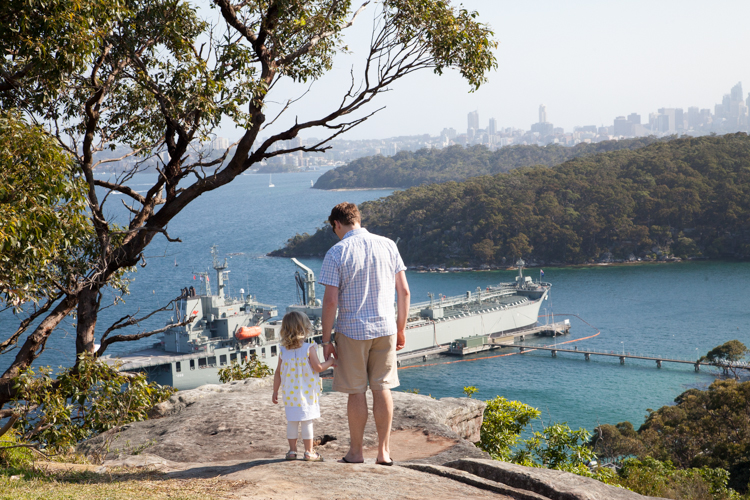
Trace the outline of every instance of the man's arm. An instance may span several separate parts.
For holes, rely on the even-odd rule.
[[[339,288],[334,286],[325,285],[325,291],[323,300],[322,321],[322,340],[324,344],[331,341],[331,335],[338,305]],[[326,362],[332,356],[336,358],[336,351],[334,346],[330,343],[323,346],[324,357]]]
[[[405,275],[405,271],[401,271],[396,274],[395,283],[397,295],[397,317],[396,321],[397,331],[397,339],[396,350],[401,350],[405,345],[405,326],[407,321],[410,304],[410,292],[407,280]]]

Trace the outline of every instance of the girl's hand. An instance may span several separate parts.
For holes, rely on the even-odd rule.
[[[274,390],[272,397],[272,403],[274,404],[278,404],[278,393],[275,391]]]

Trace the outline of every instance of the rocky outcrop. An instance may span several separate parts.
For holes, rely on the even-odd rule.
[[[527,467],[500,461],[477,459],[462,459],[457,461],[446,463],[446,467],[457,469],[494,482],[504,484],[517,489],[536,493],[549,500],[635,500],[651,498],[643,496],[621,488],[616,488],[590,478],[556,470]]]
[[[398,466],[386,467],[375,464],[377,438],[372,417],[365,429],[365,464],[336,463],[348,450],[347,395],[328,392],[321,397],[321,418],[314,424],[318,450],[327,460],[322,463],[282,460],[287,447],[283,406],[271,404],[271,379],[258,379],[219,385],[207,385],[191,391],[181,391],[151,410],[151,420],[131,424],[106,432],[80,445],[79,450],[87,454],[106,457],[105,466],[151,466],[174,478],[207,477],[235,481],[237,498],[338,498],[418,499],[425,498],[548,500],[637,500],[645,497],[564,472],[530,468],[494,461],[472,444],[479,439],[484,402],[466,398],[445,398],[437,400],[421,395],[393,392],[394,410],[390,453]]]
[[[283,406],[271,403],[271,379],[254,379],[219,385],[206,385],[194,390],[181,391],[151,410],[151,420],[131,424],[106,432],[82,444],[80,449],[87,454],[102,454],[109,459],[142,453],[153,455],[176,462],[211,462],[233,460],[252,460],[282,457],[288,448]],[[488,458],[486,454],[472,445],[478,441],[484,407],[484,402],[465,398],[444,398],[438,401],[427,396],[393,392],[394,412],[391,443],[392,455],[396,461],[419,461],[427,463],[440,463],[465,457]],[[349,435],[346,414],[346,394],[324,393],[321,398],[321,417],[314,426],[319,452],[325,456],[339,458],[347,452]],[[365,434],[366,458],[374,460],[378,441],[373,418],[369,419]]]

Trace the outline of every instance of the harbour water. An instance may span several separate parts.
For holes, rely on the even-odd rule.
[[[693,360],[727,340],[738,339],[750,346],[750,263],[718,262],[688,262],[676,264],[648,264],[570,268],[544,268],[544,280],[553,283],[551,295],[540,314],[554,314],[555,321],[571,318],[571,335],[557,339],[561,342],[601,334],[568,346]],[[179,237],[184,243],[169,243],[160,234],[146,251],[147,266],[137,270],[125,304],[102,311],[99,332],[127,313],[143,314],[179,295],[181,288],[199,283],[192,276],[210,266],[210,246],[217,244],[222,255],[228,255],[230,270],[229,294],[239,296],[241,287],[262,302],[284,307],[297,300],[293,276],[296,268],[288,259],[265,257],[296,233],[311,232],[322,225],[332,206],[344,200],[358,203],[390,194],[390,190],[329,192],[310,189],[310,184],[321,172],[277,175],[271,188],[265,175],[245,175],[231,185],[201,197],[179,215],[167,229],[171,237]],[[575,428],[629,420],[637,426],[642,422],[648,408],[659,409],[689,387],[706,387],[716,376],[708,369],[695,373],[691,365],[665,364],[658,370],[653,362],[628,360],[623,367],[616,358],[593,357],[587,363],[582,355],[560,354],[554,359],[545,351],[498,357],[499,350],[452,363],[433,362],[400,370],[401,389],[415,389],[435,397],[463,396],[463,386],[474,385],[480,390],[474,397],[485,399],[500,395],[540,408],[545,422],[565,421]],[[428,292],[456,295],[503,281],[513,281],[514,271],[497,271],[450,273],[407,272],[413,301],[426,301]],[[50,340],[40,363],[56,366],[73,362],[75,325],[68,321]],[[142,173],[129,184],[137,190],[146,189],[153,177]],[[170,317],[166,315],[141,323],[138,331],[159,327]],[[110,199],[112,218],[125,217],[118,200]],[[5,331],[17,326],[7,314],[0,317],[0,328]],[[321,260],[300,259],[318,274]],[[110,352],[135,349],[136,344],[113,345]],[[552,344],[553,339],[527,339],[527,344]],[[9,355],[0,358],[0,369],[7,367]],[[106,293],[101,304],[112,302],[114,295]],[[528,269],[528,274],[538,279],[538,269]],[[564,314],[577,314],[590,325]]]

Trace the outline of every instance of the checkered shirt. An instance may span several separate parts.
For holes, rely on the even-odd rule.
[[[354,340],[366,340],[396,334],[394,295],[396,274],[406,269],[395,243],[390,239],[369,233],[365,228],[350,230],[342,240],[330,249],[325,256],[318,282],[325,285],[339,287],[338,315],[336,331],[341,333]]]

